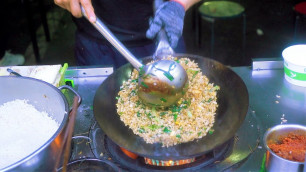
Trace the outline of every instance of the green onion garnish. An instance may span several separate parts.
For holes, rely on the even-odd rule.
[[[141,82],[141,85],[146,88],[149,88],[148,85],[147,85],[143,82]]]
[[[141,128],[139,128],[138,132],[143,133],[145,132],[145,130],[142,126]]]
[[[137,107],[141,104],[139,100],[137,100],[136,103],[136,107]]]
[[[168,72],[164,72],[163,74],[171,81],[175,80],[174,79],[174,77]]]
[[[147,117],[151,119],[152,118],[152,114],[150,113],[146,113]]]
[[[164,98],[159,99],[163,102],[167,102],[168,101]]]
[[[174,120],[175,121],[176,121],[178,116],[178,114],[176,113],[173,114]]]
[[[162,112],[161,111],[160,116],[163,116],[167,114],[167,112]]]
[[[145,73],[144,68],[144,66],[141,66],[139,69],[139,77],[140,77]]]
[[[198,73],[200,71],[195,71],[192,77],[192,79],[195,78],[195,77]]]
[[[167,127],[166,126],[163,130],[164,133],[171,133],[171,130]]]
[[[159,128],[158,125],[154,124],[153,125],[149,125],[148,128],[153,131]]]

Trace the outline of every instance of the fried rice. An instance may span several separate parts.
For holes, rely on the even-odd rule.
[[[189,84],[188,89],[182,98],[178,101],[176,105],[173,105],[166,109],[158,109],[154,107],[148,106],[142,103],[137,94],[138,90],[138,71],[134,69],[129,79],[123,83],[117,97],[118,101],[116,105],[117,107],[117,111],[125,125],[132,129],[135,134],[141,136],[147,144],[160,143],[166,147],[173,146],[177,144],[192,141],[213,133],[212,127],[214,123],[215,119],[216,110],[218,106],[217,101],[217,92],[220,88],[212,83],[209,83],[209,79],[204,75],[202,74],[201,70],[198,66],[198,64],[188,58],[181,58],[179,59],[175,58],[172,60],[175,60],[181,64],[186,71],[189,79]]]

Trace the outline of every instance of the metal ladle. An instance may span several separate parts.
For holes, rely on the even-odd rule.
[[[127,50],[127,49],[112,33],[104,24],[98,17],[95,23],[92,23],[95,28],[121,53],[132,65],[139,72],[138,87],[139,85],[138,95],[141,100],[146,104],[158,107],[167,107],[171,105],[176,103],[183,95],[187,87],[188,82],[188,77],[186,72],[182,66],[178,62],[171,60],[162,60],[156,61],[148,65],[143,64]],[[85,12],[84,8],[81,6],[82,13],[85,18],[88,19],[88,17]]]

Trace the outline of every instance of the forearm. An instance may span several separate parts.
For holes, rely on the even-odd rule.
[[[195,4],[201,0],[172,0],[170,1],[175,1],[181,4],[181,6],[182,4],[185,9],[185,11],[186,11]]]

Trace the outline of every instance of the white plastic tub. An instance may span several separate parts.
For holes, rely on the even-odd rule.
[[[306,87],[306,44],[301,44],[297,45],[294,45],[287,48],[283,50],[282,55],[284,59],[284,68],[285,78],[288,82],[299,86]]]

